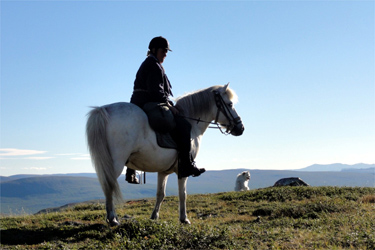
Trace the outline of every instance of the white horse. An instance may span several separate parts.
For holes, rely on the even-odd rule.
[[[168,175],[172,173],[178,173],[178,152],[174,149],[162,148],[158,146],[155,133],[149,126],[148,119],[143,110],[131,103],[115,103],[100,107],[96,107],[89,112],[86,130],[88,145],[91,156],[97,175],[106,198],[107,222],[112,226],[120,224],[116,214],[113,198],[121,200],[122,196],[117,179],[121,174],[125,165],[131,169],[149,172],[158,172],[156,203],[150,219],[158,219],[160,207],[165,195],[165,191]],[[185,117],[194,118],[199,120],[188,119],[192,126],[191,134],[192,140],[192,154],[195,159],[198,151],[201,138],[212,120],[221,128],[225,128],[227,133],[237,136],[241,135],[244,130],[242,122],[232,105],[237,99],[236,93],[227,86],[215,86],[186,95],[177,99],[176,106]],[[179,217],[181,222],[190,224],[186,211],[186,184],[187,178],[178,179],[180,211]]]

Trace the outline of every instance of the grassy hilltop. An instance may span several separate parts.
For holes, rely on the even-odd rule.
[[[123,217],[121,226],[109,228],[105,222],[104,204],[82,204],[62,211],[45,214],[17,216],[1,218],[1,249],[149,249],[375,249],[375,188],[321,187],[283,187],[260,189],[243,192],[231,192],[203,195],[189,195],[187,205],[188,215],[193,225],[183,225],[178,222],[178,196],[167,197],[161,208],[161,219],[157,221],[149,220],[154,204],[154,199],[131,201],[117,206],[118,217]]]

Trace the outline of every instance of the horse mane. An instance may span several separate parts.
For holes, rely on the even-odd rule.
[[[223,86],[216,85],[208,88],[195,91],[184,95],[176,99],[176,106],[184,116],[193,116],[198,117],[202,116],[206,113],[209,112],[213,105],[215,105],[215,100],[212,93],[216,90],[223,87]],[[236,103],[238,99],[236,93],[231,89],[227,87],[226,93],[232,102]]]

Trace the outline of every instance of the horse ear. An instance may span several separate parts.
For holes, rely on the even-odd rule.
[[[229,84],[229,82],[225,85],[224,86],[224,92],[226,92],[228,88]]]
[[[220,93],[222,94],[226,93],[227,90],[229,85],[229,82],[221,88],[220,89]]]

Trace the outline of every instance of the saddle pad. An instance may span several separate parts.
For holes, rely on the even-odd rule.
[[[164,148],[177,149],[177,145],[170,134],[171,133],[163,133],[155,132],[156,134],[157,142],[160,147]]]

